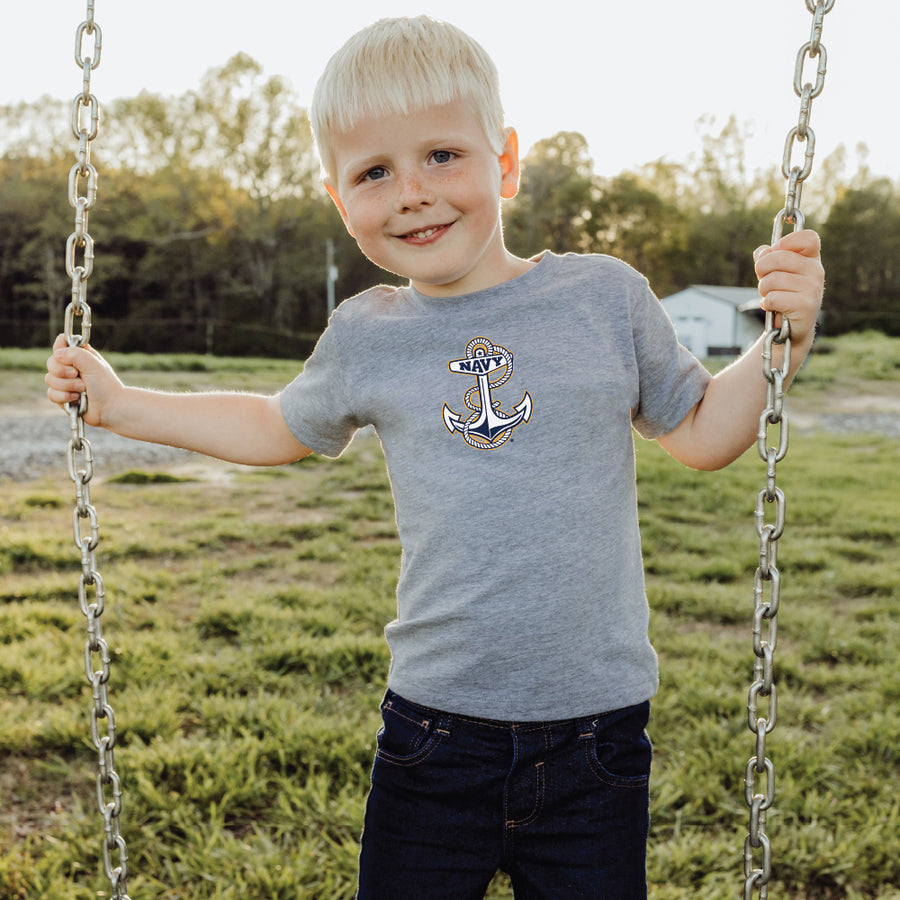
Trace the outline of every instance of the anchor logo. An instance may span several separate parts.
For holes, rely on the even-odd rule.
[[[464,397],[464,403],[472,413],[465,421],[445,403],[442,412],[444,424],[451,434],[458,431],[469,445],[478,449],[496,449],[508,440],[514,428],[530,419],[532,411],[532,399],[526,390],[519,405],[514,406],[514,415],[508,415],[500,410],[501,402],[493,400],[492,391],[504,385],[513,375],[513,355],[504,347],[494,344],[485,337],[476,337],[467,344],[465,359],[451,360],[448,365],[451,372],[473,376],[477,379],[477,384],[468,389]]]

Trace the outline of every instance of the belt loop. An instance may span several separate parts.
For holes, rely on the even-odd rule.
[[[581,717],[575,720],[578,738],[582,740],[592,739],[594,736],[597,718],[593,715],[588,717]]]

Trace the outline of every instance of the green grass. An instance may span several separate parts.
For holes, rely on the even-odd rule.
[[[253,358],[236,358],[181,354],[161,354],[157,355],[109,353],[104,354],[126,382],[157,389],[178,391],[235,389],[248,391],[275,392],[296,375],[299,367],[296,361]],[[0,348],[0,376],[3,386],[1,404],[40,402],[43,394],[42,380],[49,349]]]
[[[129,852],[129,894],[135,898],[352,898],[358,837],[388,659],[381,629],[392,615],[399,557],[390,494],[377,442],[363,438],[337,463],[314,459],[273,471],[238,471],[229,481],[168,481],[165,472],[141,472],[97,484],[92,493],[101,525],[97,561],[107,591],[103,627],[113,661],[108,695],[117,720],[116,766],[123,786],[122,828]],[[777,725],[766,745],[776,768],[776,801],[766,825],[773,849],[773,897],[812,900],[900,899],[900,640],[898,538],[900,441],[876,435],[820,434],[794,436],[778,478],[788,497],[787,526],[778,548],[783,581],[775,666],[779,697]],[[743,795],[744,768],[756,748],[746,723],[746,697],[752,677],[753,576],[759,550],[752,512],[766,472],[754,449],[724,472],[703,474],[682,469],[651,443],[638,442],[640,505],[654,640],[663,670],[650,726],[656,752],[649,870],[653,900],[742,897],[742,850],[749,818]],[[109,896],[101,862],[102,820],[96,802],[96,754],[90,742],[90,692],[84,673],[85,622],[77,603],[79,560],[71,538],[72,489],[62,462],[59,478],[2,485],[0,517],[0,898],[74,900]],[[870,337],[842,340],[811,360],[794,389],[801,400],[870,380],[891,369],[900,342]],[[157,386],[224,387],[243,365],[184,371],[160,360]],[[39,370],[19,354],[7,372],[28,394]],[[279,363],[277,374],[255,372],[258,389],[275,389],[293,366]],[[132,381],[147,383],[152,360],[141,360]],[[489,896],[510,897],[508,886],[498,878]]]
[[[821,339],[816,346],[816,351],[802,379],[805,389],[814,385],[827,386],[843,381],[896,382],[900,377],[900,340],[887,338],[877,332],[860,332],[842,336],[836,339]]]

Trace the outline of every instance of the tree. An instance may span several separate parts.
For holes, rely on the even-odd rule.
[[[318,187],[318,169],[307,118],[284,78],[264,78],[261,65],[242,52],[205,75],[198,91],[168,99],[146,94],[114,105],[115,133],[131,147],[122,153],[138,171],[153,172],[155,184],[152,200],[144,209],[158,224],[149,255],[181,260],[178,269],[185,283],[187,305],[195,317],[210,318],[213,294],[217,311],[233,305],[250,307],[273,329],[295,328],[303,317],[298,308],[302,292],[279,278],[284,247],[305,220],[315,219],[325,193]],[[209,285],[209,273],[198,268],[200,254],[224,243],[231,246],[214,285]],[[165,226],[153,208],[169,218]]]
[[[105,106],[100,138],[91,149],[99,174],[99,201],[89,220],[98,255],[88,290],[90,305],[102,313],[95,337],[106,349],[214,351],[221,353],[306,353],[326,321],[326,245],[334,246],[340,300],[387,278],[359,253],[323,191],[305,113],[282,78],[265,78],[259,65],[241,53],[207,75],[198,89],[173,98],[146,93]],[[773,216],[783,205],[784,181],[777,169],[750,174],[745,163],[743,130],[733,121],[705,137],[701,157],[679,164],[661,160],[607,179],[595,175],[584,137],[567,131],[539,142],[523,160],[521,191],[504,209],[506,243],[514,253],[528,257],[543,250],[605,252],[621,257],[646,274],[661,296],[694,282],[754,285],[752,250],[769,239]],[[76,151],[68,120],[68,104],[44,100],[0,108],[0,297],[2,342],[14,345],[45,344],[52,328],[59,328],[70,291],[63,250],[74,223],[65,188]],[[900,334],[900,186],[874,176],[864,164],[849,182],[843,178],[844,154],[836,153],[821,163],[814,191],[802,203],[809,223],[831,205],[822,233],[827,272],[826,328],[833,333],[865,327]]]
[[[241,52],[220,68],[208,72],[196,96],[195,126],[205,136],[198,149],[199,160],[221,172],[242,191],[244,202],[233,209],[233,222],[246,276],[242,281],[249,289],[249,299],[276,329],[296,328],[299,318],[297,284],[282,281],[281,248],[286,240],[308,230],[302,224],[319,219],[314,210],[324,196],[317,177],[319,169],[308,119],[285,80],[276,76],[263,80],[261,65]],[[322,240],[320,254],[325,253]]]
[[[750,174],[746,161],[746,133],[732,116],[718,134],[708,132],[703,138],[703,152],[693,171],[690,193],[686,200],[689,236],[687,251],[690,255],[694,282],[752,287],[756,282],[752,253],[756,247],[770,240],[774,215],[783,207],[784,182],[780,181],[775,169]]]
[[[66,200],[68,175],[74,159],[70,104],[44,97],[34,102],[0,106],[0,211],[0,306],[3,310],[2,343],[15,345],[45,342],[51,329],[62,329],[62,315],[71,283],[65,271],[65,249],[67,236],[74,230],[74,213]]]
[[[52,330],[62,328],[62,311],[72,284],[65,271],[65,242],[74,225],[73,213],[68,204],[66,188],[70,164],[57,156],[46,161],[31,157],[7,154],[0,159],[0,254],[0,295],[4,311],[3,344],[26,345],[45,342]]]
[[[591,240],[589,246],[591,250],[619,257],[632,265],[648,277],[655,290],[663,296],[683,286],[688,271],[687,266],[685,217],[674,201],[667,199],[663,193],[654,189],[653,176],[672,176],[670,170],[659,164],[655,167],[647,167],[644,173],[623,173],[602,183],[593,206],[589,224]]]
[[[846,188],[835,202],[822,229],[822,236],[827,272],[825,311],[825,328],[830,335],[853,330],[878,329],[892,335],[900,335],[900,198],[896,184],[885,178],[872,179],[868,172],[862,172],[855,187]]]
[[[513,251],[524,256],[531,256],[545,249],[560,252],[582,249],[585,224],[590,217],[594,178],[586,139],[576,132],[561,132],[553,137],[539,141],[524,158],[519,195],[509,204],[505,217],[505,232],[507,243]]]

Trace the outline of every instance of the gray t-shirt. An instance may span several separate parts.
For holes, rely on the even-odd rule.
[[[410,288],[376,287],[340,304],[302,373],[282,393],[283,416],[294,435],[317,454],[339,456],[360,426],[374,425],[385,451],[403,552],[398,587],[398,616],[384,630],[393,655],[387,685],[410,701],[451,712],[502,720],[535,721],[588,715],[645,701],[657,691],[657,658],[650,644],[637,513],[632,425],[646,438],[661,437],[677,425],[704,394],[710,375],[677,341],[672,323],[642,276],[620,261],[604,256],[546,254],[525,274],[484,291],[450,298],[429,298]]]

